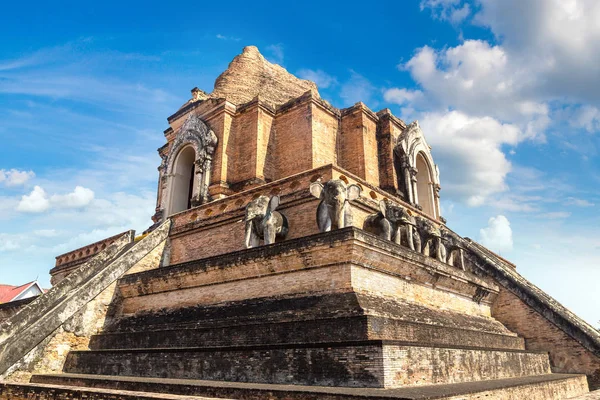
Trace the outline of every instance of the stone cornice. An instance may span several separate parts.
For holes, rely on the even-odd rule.
[[[276,110],[277,114],[286,112],[291,109],[295,108],[297,106],[311,102],[336,117],[341,117],[340,110],[334,107],[324,100],[319,97],[313,91],[308,91],[301,96],[291,100],[284,104],[277,107]]]
[[[362,102],[358,102],[352,106],[341,110],[341,113],[342,117],[357,112],[361,112],[370,118],[373,122],[377,123],[379,121],[379,117]]]
[[[384,121],[389,120],[399,128],[402,130],[406,129],[406,123],[397,117],[393,115],[389,109],[387,108],[384,109],[377,112],[377,116],[378,116],[380,121]]]

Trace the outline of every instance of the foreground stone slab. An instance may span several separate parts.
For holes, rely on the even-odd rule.
[[[0,399],[23,400],[34,398],[38,400],[71,399],[69,400],[105,400],[105,399],[118,400],[212,400],[213,398],[193,396],[189,396],[161,393],[154,393],[107,389],[72,388],[67,386],[34,384],[4,384],[0,383]]]
[[[70,373],[146,377],[156,377],[264,383],[329,386],[394,388],[409,385],[420,385],[518,377],[551,373],[547,354],[518,351],[482,350],[463,348],[447,348],[408,346],[398,342],[367,341],[363,342],[321,343],[298,345],[258,346],[219,348],[194,348],[70,351],[63,371]]]
[[[119,388],[123,390],[133,390],[169,393],[249,400],[363,400],[368,399],[377,400],[400,399],[411,400],[450,399],[455,400],[462,399],[469,400],[473,399],[518,400],[553,400],[568,399],[588,392],[587,383],[584,375],[555,374],[530,377],[475,382],[445,385],[437,385],[391,389],[355,388],[333,388],[309,386],[256,384],[209,381],[165,379],[161,378],[137,378],[65,374],[59,375],[39,375],[35,377],[35,382],[64,386],[85,386],[89,388]]]

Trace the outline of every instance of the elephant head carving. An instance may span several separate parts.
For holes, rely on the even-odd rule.
[[[446,262],[451,266],[455,266],[464,270],[466,269],[464,258],[464,247],[461,238],[453,232],[447,229],[442,229],[441,232],[442,237],[442,241],[447,251],[447,258]]]
[[[320,231],[325,232],[335,229],[343,228],[352,224],[352,216],[350,207],[348,202],[355,199],[360,198],[361,188],[354,184],[347,185],[341,180],[331,180],[322,185],[320,182],[315,182],[310,185],[310,193],[321,200],[317,210],[317,224]]]
[[[427,256],[431,256],[442,262],[446,262],[446,258],[447,254],[446,249],[442,241],[442,235],[440,229],[427,219],[420,218],[417,222],[421,234],[422,244],[421,253]]]
[[[413,234],[415,224],[415,219],[410,211],[405,208],[386,199],[379,201],[379,207],[380,211],[367,217],[364,223],[364,229],[369,232],[376,234],[387,240],[393,241],[398,244],[404,244],[414,251],[417,246],[420,252],[420,241],[414,239],[417,237]]]
[[[261,238],[266,246],[275,242],[276,238],[285,238],[289,230],[288,220],[285,216],[276,210],[280,201],[279,195],[270,197],[262,195],[253,200],[246,206],[244,222],[245,222],[245,244],[246,248],[258,247]]]

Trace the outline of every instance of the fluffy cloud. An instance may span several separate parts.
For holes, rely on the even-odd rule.
[[[16,235],[12,235],[1,233],[0,234],[0,253],[5,252],[17,250],[21,248],[21,246],[19,242],[19,237]]]
[[[89,205],[94,198],[94,192],[89,189],[77,185],[73,192],[63,195],[54,195],[50,198],[52,203],[59,207],[70,208],[80,208]]]
[[[597,103],[600,99],[600,80],[597,66],[600,62],[600,26],[597,22],[600,18],[600,3],[595,0],[532,0],[523,2],[518,0],[477,0],[481,7],[475,18],[476,23],[490,28],[497,38],[502,40],[504,48],[510,53],[512,58],[521,65],[531,68],[537,75],[538,88],[544,95],[561,97],[565,96]]]
[[[393,88],[385,91],[384,94],[384,100],[388,102],[397,104],[402,106],[406,105],[410,105],[412,103],[418,103],[422,102],[424,98],[422,90],[410,90],[403,88]]]
[[[541,134],[549,122],[549,110],[548,106],[529,95],[529,87],[534,78],[528,69],[520,68],[518,64],[513,63],[506,51],[500,46],[493,46],[484,41],[468,40],[458,46],[437,51],[427,46],[419,49],[411,59],[399,68],[409,71],[414,80],[421,86],[425,95],[415,99],[422,108],[446,108],[457,109],[474,116],[491,116],[500,120],[523,124],[525,132],[533,137]],[[391,88],[384,94],[393,101],[393,93],[403,89]]]
[[[35,186],[32,192],[28,195],[23,195],[20,201],[17,206],[17,210],[22,212],[29,213],[40,213],[48,210],[50,206],[50,202],[46,193],[43,188],[39,186]]]
[[[0,183],[4,183],[7,186],[15,186],[24,185],[28,181],[34,177],[35,177],[35,173],[32,171],[21,171],[16,169],[12,169],[8,170],[0,169]]]
[[[519,128],[513,125],[501,123],[491,117],[473,117],[457,111],[452,111],[445,113],[427,113],[422,116],[420,124],[432,149],[436,161],[439,165],[445,198],[467,201],[470,206],[477,206],[483,204],[489,195],[504,191],[506,187],[505,179],[512,166],[501,149],[502,145],[517,145],[525,136]]]
[[[519,108],[525,106],[524,113],[544,114],[542,107],[552,100],[564,102],[600,104],[600,74],[597,67],[600,62],[600,4],[597,0],[475,0],[471,1],[453,0],[422,0],[421,8],[430,10],[435,18],[457,23],[465,20],[469,13],[462,11],[465,7],[478,10],[472,20],[474,24],[489,28],[496,37],[498,44],[494,46],[484,41],[467,40],[462,45],[437,51],[425,46],[404,66],[410,71],[418,82],[448,100],[448,90],[464,87],[466,93],[454,92],[460,102],[476,108],[478,99],[482,101],[481,106],[486,109],[497,100],[513,100],[513,102],[499,102],[500,112],[509,115],[519,113]],[[490,94],[490,102],[481,96],[481,92]],[[530,101],[530,106],[522,104]]]
[[[52,207],[63,208],[83,208],[90,204],[94,198],[94,193],[92,190],[79,186],[76,187],[73,192],[62,195],[55,195],[49,196],[44,189],[39,186],[35,186],[32,192],[28,195],[23,195],[16,209],[19,211],[27,213],[39,213],[47,211]]]
[[[458,24],[467,18],[471,12],[471,6],[467,3],[461,4],[463,0],[422,0],[420,6],[421,10],[430,9],[434,18],[442,20],[447,20],[454,24]]]
[[[337,84],[336,78],[332,76],[321,70],[302,69],[297,72],[297,74],[300,78],[312,81],[316,83],[319,88],[325,89]]]
[[[509,220],[503,215],[499,215],[495,217],[491,217],[488,221],[488,226],[480,230],[480,242],[485,246],[498,253],[512,250],[513,246],[513,240],[512,231]]]

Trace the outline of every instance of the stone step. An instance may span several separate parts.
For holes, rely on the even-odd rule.
[[[449,345],[488,348],[525,349],[523,340],[491,317],[478,316],[438,309],[411,302],[357,293],[336,293],[284,298],[262,298],[217,305],[188,307],[124,316],[115,320],[103,329],[103,333],[92,338],[90,346],[94,349],[133,348],[213,346],[249,345],[354,340],[395,340],[424,343],[440,346]]]
[[[119,400],[214,400],[215,398],[182,395],[163,393],[154,393],[128,390],[76,387],[66,385],[15,383],[6,383],[0,382],[0,399],[21,400],[39,399],[42,400],[62,400],[66,399],[75,400],[100,400],[104,399]]]
[[[387,388],[418,384],[422,385],[520,377],[551,373],[547,353],[510,350],[473,349],[466,347],[439,347],[421,346],[391,341],[364,341],[360,342],[319,343],[299,345],[282,345],[205,348],[167,348],[73,351],[68,354],[63,371],[69,373],[187,379],[220,380],[261,383],[361,387],[383,387]]]
[[[151,329],[129,332],[109,332],[96,335],[91,338],[90,348],[94,350],[114,349],[161,348],[184,347],[209,347],[326,342],[377,340],[394,340],[432,346],[467,346],[475,348],[483,348],[518,350],[524,350],[524,340],[518,337],[464,329],[451,328],[421,323],[414,323],[388,318],[372,316],[351,317],[287,322],[256,322],[239,325],[210,328],[205,327],[201,328]]]
[[[492,399],[499,400],[558,400],[567,399],[582,395],[589,392],[585,375],[549,374],[517,378],[442,385],[421,386],[392,389],[353,388],[261,384],[156,378],[141,378],[74,374],[57,374],[53,375],[34,375],[31,381],[41,384],[55,384],[63,388],[68,386],[85,387],[90,391],[97,388],[169,393],[190,396],[204,396],[245,400],[385,400],[394,399],[417,400],[431,400],[435,399],[458,400]]]

